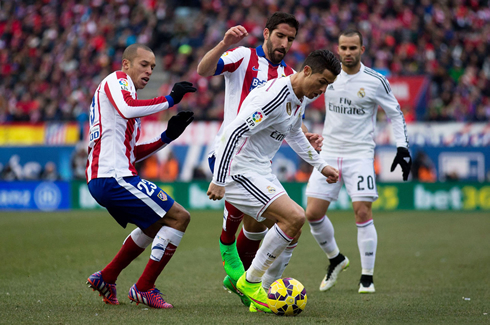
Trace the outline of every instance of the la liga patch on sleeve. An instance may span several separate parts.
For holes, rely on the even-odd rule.
[[[261,122],[264,118],[264,114],[263,112],[259,110],[250,115],[246,120],[246,122],[250,129],[254,128],[255,126]]]
[[[120,83],[121,90],[123,90],[130,91],[129,87],[129,83],[127,79],[121,78],[119,80],[118,78],[119,85]]]

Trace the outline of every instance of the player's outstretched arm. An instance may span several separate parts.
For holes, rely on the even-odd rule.
[[[225,191],[225,187],[223,186],[218,185],[212,182],[211,182],[208,188],[207,194],[210,200],[220,200],[224,197]]]
[[[402,168],[403,180],[407,182],[411,169],[412,163],[412,159],[410,153],[408,149],[404,147],[398,147],[397,149],[397,153],[391,166],[391,172],[393,172],[398,164]]]
[[[321,172],[325,177],[327,177],[326,181],[330,184],[335,183],[338,181],[339,173],[337,169],[329,165],[328,165],[324,167]]]
[[[165,147],[171,142],[180,136],[184,131],[187,126],[193,121],[194,117],[193,118],[194,113],[187,111],[182,111],[177,114],[170,119],[168,123],[167,130],[163,132],[160,136],[153,139],[147,142],[139,144],[135,147],[134,153],[136,162],[142,161]]]
[[[198,74],[204,77],[208,77],[214,75],[220,58],[223,53],[231,46],[240,42],[244,38],[249,35],[247,31],[241,24],[236,26],[232,27],[225,33],[223,40],[218,43],[214,48],[207,52],[201,60],[197,68]]]

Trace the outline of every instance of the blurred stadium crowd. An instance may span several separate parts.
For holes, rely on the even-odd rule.
[[[262,43],[262,33],[267,17],[275,11],[293,12],[300,23],[300,31],[285,61],[296,69],[310,51],[320,48],[335,49],[338,33],[349,27],[356,27],[363,33],[366,50],[363,59],[365,64],[388,76],[413,75],[427,75],[430,79],[428,108],[424,120],[431,121],[490,121],[490,9],[487,1],[467,0],[389,0],[371,1],[267,0],[263,1],[219,0],[190,1],[124,0],[65,0],[1,1],[0,20],[0,122],[22,121],[29,122],[86,120],[90,101],[97,85],[109,73],[120,68],[122,52],[125,47],[136,42],[148,44],[161,59],[160,64],[166,74],[166,81],[158,91],[165,96],[175,81],[188,80],[198,85],[199,93],[180,104],[178,109],[193,109],[201,120],[221,119],[223,113],[224,89],[223,78],[202,78],[195,73],[198,62],[206,52],[220,41],[228,28],[237,24],[243,25],[250,33],[242,45],[254,47]],[[407,123],[415,118],[410,112],[406,112]],[[316,113],[316,119],[321,122],[322,116]]]

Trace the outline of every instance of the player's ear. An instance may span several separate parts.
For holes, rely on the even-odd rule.
[[[124,70],[128,70],[130,68],[130,64],[131,64],[129,60],[127,59],[123,59],[122,64],[122,69]]]
[[[312,71],[311,67],[307,66],[309,65],[304,65],[306,66],[303,69],[304,75],[307,77],[311,75]]]
[[[268,40],[270,32],[269,32],[268,28],[265,28],[263,32],[263,34],[264,40]]]

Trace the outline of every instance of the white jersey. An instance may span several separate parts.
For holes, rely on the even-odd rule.
[[[326,113],[323,134],[325,139],[321,153],[323,157],[366,158],[373,158],[375,145],[374,134],[378,104],[383,109],[391,120],[397,147],[408,147],[408,139],[405,121],[398,102],[392,92],[388,81],[383,76],[371,69],[366,67],[361,62],[361,67],[358,73],[350,75],[342,70],[333,84],[329,85],[325,93],[325,99]]]
[[[271,174],[271,161],[285,139],[297,154],[320,171],[327,165],[310,144],[301,129],[304,107],[294,93],[289,76],[268,81],[264,86],[254,89],[244,101],[240,111],[237,116],[225,129],[220,139],[216,157],[216,161],[212,182],[223,187],[231,179],[226,177],[243,174],[248,171],[264,175]]]
[[[134,163],[144,159],[162,148],[166,145],[159,136],[146,143],[135,145],[140,135],[140,118],[169,108],[173,100],[167,97],[159,97],[147,100],[138,100],[135,87],[129,75],[121,71],[116,71],[109,75],[99,84],[92,101],[90,109],[90,138],[86,174],[87,182],[95,178],[120,177],[133,176],[137,175]]]
[[[218,145],[218,141],[224,129],[230,122],[234,120],[241,108],[243,102],[249,93],[255,88],[264,84],[269,80],[284,76],[288,76],[296,72],[293,69],[286,65],[284,61],[276,65],[271,63],[266,58],[262,46],[255,48],[238,47],[225,52],[221,57],[218,63],[215,75],[224,75],[225,85],[224,118],[221,126],[215,141],[215,150]]]

